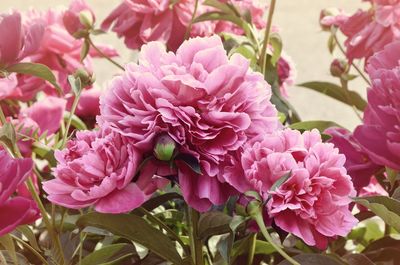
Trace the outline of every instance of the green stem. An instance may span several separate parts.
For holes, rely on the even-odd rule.
[[[254,233],[253,235],[252,233],[249,244],[248,256],[247,263],[248,265],[252,265],[254,260],[255,251],[257,238],[257,233]]]
[[[202,247],[202,243],[199,237],[198,236],[198,227],[199,213],[195,210],[191,208],[190,207],[187,211],[188,225],[190,242],[191,252],[192,258],[195,265],[204,265],[203,252]]]
[[[266,54],[269,42],[269,39],[272,25],[272,21],[276,3],[276,0],[271,0],[271,3],[269,7],[269,11],[267,21],[265,32],[261,54],[259,58],[259,66],[261,67],[263,75],[265,76],[266,66]]]
[[[370,86],[371,86],[371,84],[367,77],[366,77],[361,69],[355,64],[353,60],[352,59],[351,64],[356,70],[365,82]],[[346,53],[343,47],[339,41],[336,35],[337,34],[333,34],[336,44],[337,42],[338,47],[343,54],[345,57],[346,55]]]
[[[260,210],[257,210],[256,212],[252,214],[253,219],[256,221],[263,235],[272,246],[288,261],[292,264],[295,265],[301,265],[301,264],[288,255],[282,248],[275,243],[270,235],[267,230],[265,226],[262,214]]]
[[[29,190],[31,194],[33,199],[37,205],[41,213],[42,218],[49,233],[51,237],[53,242],[56,246],[60,253],[60,261],[62,265],[65,264],[65,261],[63,252],[59,238],[55,232],[54,227],[52,226],[47,214],[47,212],[37,192],[36,191],[34,184],[32,180],[32,177],[29,177],[26,182],[27,184],[28,190]],[[13,150],[15,153],[14,155],[19,158],[23,157],[19,150],[19,149],[16,143],[13,143]],[[0,105],[0,120],[3,124],[7,123],[6,118],[2,109]]]
[[[102,57],[106,59],[120,69],[124,71],[125,69],[125,68],[115,61],[101,51],[93,42],[89,36],[87,39],[89,43]]]
[[[81,91],[81,87],[80,90],[78,94],[76,95],[75,96],[73,103],[68,119],[63,137],[61,147],[62,150],[64,148],[67,140],[70,127],[71,126],[72,118],[75,112],[80,99]]]
[[[149,220],[151,222],[158,225],[163,229],[179,243],[182,247],[186,254],[187,250],[187,247],[183,241],[181,239],[174,231],[158,218],[156,217],[150,212],[146,209],[142,207],[138,208],[138,210],[142,212]]]
[[[358,112],[357,109],[354,104],[351,98],[348,87],[348,81],[343,79],[344,78],[340,78],[340,81],[343,88],[344,89],[347,103],[351,106],[354,112],[359,119],[361,122],[362,120],[362,118]]]
[[[194,9],[191,20],[186,30],[184,38],[185,40],[189,38],[193,23],[196,16],[197,11],[198,7],[198,2],[200,1],[196,0],[195,3]]]
[[[12,234],[10,234],[12,238],[18,242],[31,251],[31,253],[35,255],[35,256],[41,260],[42,264],[47,265],[48,265],[48,263],[44,257],[37,251],[27,243],[21,239]],[[0,264],[2,264],[1,261]]]

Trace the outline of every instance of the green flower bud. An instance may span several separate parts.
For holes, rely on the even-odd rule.
[[[174,152],[176,148],[176,142],[167,134],[162,134],[156,137],[155,145],[153,151],[154,155],[158,160],[165,161],[169,161],[173,158]]]

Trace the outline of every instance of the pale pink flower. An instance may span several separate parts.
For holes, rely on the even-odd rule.
[[[31,174],[33,166],[33,162],[31,158],[17,159],[12,158],[5,150],[0,150],[0,229],[0,236],[10,232],[20,225],[28,224],[33,222],[40,217],[39,211],[35,203],[30,199],[18,196],[12,196],[16,190],[18,185],[22,184],[28,177]]]
[[[362,188],[368,185],[372,176],[382,167],[372,162],[367,153],[363,151],[359,143],[352,133],[346,129],[340,128],[329,128],[324,132],[332,137],[329,141],[335,145],[339,149],[340,153],[344,154],[346,156],[346,160],[345,167],[348,173],[352,178],[355,189],[359,192],[361,188]]]
[[[363,120],[364,124],[357,127],[354,133],[355,137],[365,151],[374,163],[381,165],[387,166],[396,170],[400,170],[400,79],[400,42],[396,42],[388,45],[380,52],[376,53],[368,62],[367,69],[373,86],[368,91],[368,104],[364,114]]]
[[[197,174],[183,163],[179,163],[178,168],[179,183],[185,198],[191,206],[201,211],[206,211],[213,204],[222,204],[235,190],[244,188],[239,183],[229,182],[236,180],[235,161],[239,160],[241,148],[245,143],[279,127],[276,109],[270,102],[271,90],[261,74],[251,71],[248,60],[236,53],[229,59],[218,36],[207,38],[195,38],[184,42],[176,53],[167,52],[161,43],[154,42],[142,47],[138,64],[127,64],[125,74],[113,80],[105,95],[101,99],[101,110],[100,123],[107,121],[113,129],[130,138],[143,153],[152,153],[155,138],[160,134],[166,133],[177,142],[179,153],[188,154],[196,158],[200,164],[202,174]]]
[[[126,138],[119,134],[110,130],[111,129],[104,125],[99,131],[81,131],[77,133],[76,139],[70,140],[67,144],[66,149],[55,153],[58,164],[54,171],[55,179],[43,183],[43,188],[48,195],[48,199],[55,204],[70,208],[76,209],[93,206],[96,211],[106,213],[119,213],[128,212],[138,207],[150,197],[157,189],[159,185],[164,184],[165,180],[149,177],[135,176],[139,165],[142,161],[142,155]]]
[[[334,26],[339,27],[347,21],[349,17],[342,9],[333,8],[329,8],[327,9],[321,10],[320,17],[320,24],[323,30],[325,30],[329,31],[333,25]]]
[[[322,142],[320,134],[317,130],[302,133],[289,129],[266,135],[263,140],[247,146],[241,159],[245,177],[262,196],[267,202],[268,213],[278,227],[303,239],[306,244],[323,249],[327,247],[328,240],[340,236],[345,236],[357,222],[356,218],[352,216],[349,207],[351,200],[348,196],[354,196],[355,192],[350,178],[347,174],[344,166],[345,158],[332,144]],[[290,174],[289,178],[280,186],[272,192],[271,187],[275,182],[286,174]]]
[[[375,176],[373,176],[372,178],[371,176],[370,182],[369,184],[361,189],[358,196],[361,197],[381,196],[389,196],[388,192],[383,188],[377,180]],[[368,208],[362,205],[358,204],[357,203],[357,208],[361,211],[368,211]]]
[[[21,19],[21,14],[15,11],[9,14],[0,14],[0,68],[8,66],[17,63],[26,57],[34,52],[39,48],[44,29],[44,25],[38,20],[33,21],[29,25],[23,26]]]

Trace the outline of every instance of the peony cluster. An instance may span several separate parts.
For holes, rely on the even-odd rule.
[[[12,196],[19,185],[20,185],[32,174],[33,162],[30,158],[18,159],[13,158],[4,150],[0,150],[0,166],[1,164],[0,173],[0,236],[10,232],[20,225],[29,224],[33,222],[40,217],[39,211],[35,203],[31,199],[20,196]]]
[[[101,115],[99,119],[101,123],[107,122],[112,129],[131,139],[142,153],[152,152],[154,141],[159,134],[166,133],[176,142],[180,153],[191,155],[199,161],[202,174],[195,173],[184,163],[177,163],[179,183],[185,198],[191,206],[201,211],[206,211],[213,205],[223,204],[229,196],[236,193],[236,184],[230,182],[231,176],[238,173],[234,171],[235,161],[239,161],[240,149],[244,144],[258,138],[263,134],[276,130],[279,126],[275,107],[270,103],[271,89],[260,74],[250,70],[248,61],[238,53],[228,59],[220,38],[215,36],[207,38],[195,38],[184,42],[175,53],[167,52],[161,43],[154,42],[142,47],[138,64],[127,65],[125,73],[120,77],[114,79],[107,93],[101,100]]]
[[[363,124],[357,127],[354,133],[354,136],[371,159],[375,163],[379,165],[384,165],[396,170],[400,170],[400,89],[400,55],[399,51],[400,47],[400,42],[395,42],[386,46],[382,51],[375,54],[368,62],[367,69],[373,86],[368,91],[368,105],[364,113]]]
[[[278,227],[303,239],[306,244],[323,249],[327,248],[328,240],[340,236],[345,236],[358,221],[349,210],[350,196],[355,196],[355,191],[350,176],[346,174],[345,163],[345,156],[339,153],[333,144],[322,142],[320,134],[317,130],[302,133],[290,129],[286,129],[266,136],[261,140],[247,147],[241,159],[245,178],[250,182],[254,189],[260,193],[267,202],[267,212]],[[288,179],[275,190],[271,190],[272,185],[279,179],[287,175],[289,174]]]

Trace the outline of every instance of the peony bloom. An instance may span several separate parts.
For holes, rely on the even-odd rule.
[[[282,229],[303,239],[306,244],[323,249],[327,248],[328,240],[337,236],[345,236],[357,222],[350,212],[349,207],[351,200],[348,196],[354,196],[355,192],[351,179],[347,174],[344,166],[345,158],[332,144],[322,142],[320,134],[317,130],[302,133],[289,129],[266,135],[263,140],[247,146],[241,160],[245,177],[260,194],[268,201],[266,206],[270,217],[274,219],[275,224]],[[272,192],[271,187],[275,182],[286,174],[290,174],[289,178],[280,186]]]
[[[292,60],[287,54],[283,52],[277,63],[277,72],[279,80],[279,88],[281,95],[287,98],[289,97],[288,92],[288,87],[294,85],[297,74],[296,69]]]
[[[365,151],[374,163],[381,165],[387,166],[396,170],[400,170],[400,75],[400,67],[399,63],[400,57],[400,42],[396,42],[386,46],[384,50],[374,55],[368,62],[367,69],[373,86],[368,91],[368,105],[365,111],[363,120],[364,124],[357,127],[354,133],[355,137]]]
[[[36,51],[39,47],[44,30],[44,26],[41,21],[35,20],[27,26],[22,25],[21,16],[19,12],[13,12],[10,14],[0,14],[0,69],[19,62],[25,57]]]
[[[77,209],[92,206],[96,211],[106,213],[119,213],[128,212],[138,207],[152,195],[163,182],[158,179],[148,178],[144,178],[140,176],[135,176],[138,167],[142,160],[141,155],[127,139],[121,135],[110,130],[111,129],[104,125],[100,131],[79,131],[75,140],[68,141],[66,149],[55,153],[58,164],[54,171],[55,179],[43,183],[43,189],[47,192],[49,200],[54,203],[69,208]]]
[[[370,183],[366,186],[361,189],[359,193],[359,197],[363,197],[380,196],[389,196],[388,192],[382,187],[374,176],[370,179]],[[357,203],[357,208],[361,211],[368,211],[368,207],[367,209],[365,206],[358,204]]]
[[[138,3],[132,0],[124,0],[103,22],[101,26],[103,30],[108,30],[111,26],[113,31],[117,33],[119,37],[124,37],[126,46],[132,49],[139,49],[142,45],[152,41],[159,41],[167,45],[170,50],[176,50],[183,41],[187,28],[190,23],[194,9],[195,1],[191,0],[181,0],[171,4],[169,0],[154,0],[156,1],[145,0]],[[191,36],[202,36],[212,34],[214,27],[211,22],[203,22],[205,23],[194,24],[192,28]],[[199,1],[198,14],[204,13],[202,3],[202,1]]]
[[[63,22],[66,29],[71,35],[74,35],[89,28],[94,24],[95,18],[94,12],[92,10],[87,4],[84,0],[73,0],[70,4],[69,9],[64,12],[63,17]],[[80,16],[82,16],[87,19],[87,25],[83,25],[81,21]]]
[[[363,58],[368,59],[370,56],[384,48],[384,46],[400,38],[400,1],[394,0],[376,0],[371,1],[373,5],[372,9],[365,11],[359,10],[344,23],[340,27],[341,31],[348,37],[345,43],[347,50],[346,52],[348,59],[352,60],[358,58]]]
[[[0,236],[10,232],[16,228],[17,226],[31,223],[38,219],[40,215],[35,203],[30,199],[18,196],[11,197],[16,190],[18,185],[22,184],[28,177],[31,173],[33,165],[33,161],[27,158],[21,159],[14,159],[4,150],[0,150],[0,162],[1,166],[0,171]]]
[[[340,153],[344,154],[346,156],[346,160],[345,167],[348,173],[351,177],[356,190],[359,192],[361,188],[365,187],[369,184],[371,177],[382,167],[372,162],[367,153],[363,151],[359,143],[351,133],[345,129],[341,128],[329,128],[324,132],[332,137],[329,141],[335,145],[339,149]]]
[[[242,146],[247,142],[277,129],[279,124],[275,107],[270,103],[271,89],[260,74],[249,69],[249,62],[238,53],[228,59],[220,38],[214,36],[207,38],[195,38],[184,42],[176,53],[167,52],[161,43],[153,42],[142,47],[138,64],[128,64],[125,73],[113,80],[105,95],[101,98],[100,105],[101,114],[99,118],[99,123],[108,122],[112,128],[132,140],[142,153],[152,153],[155,139],[160,134],[167,133],[177,144],[177,152],[194,156],[199,162],[202,174],[197,174],[183,163],[178,163],[178,179],[184,196],[190,205],[200,211],[207,211],[212,204],[219,205],[225,202],[230,195],[248,187],[241,187],[233,167],[239,159]]]
[[[321,10],[320,15],[320,26],[321,26],[323,30],[330,31],[330,30],[332,26],[339,27],[347,21],[349,17],[350,16],[346,15],[342,9],[332,8],[327,8],[329,9],[325,9]]]

